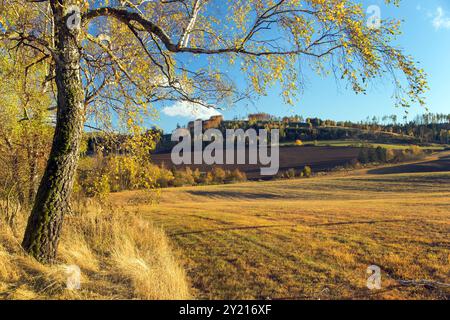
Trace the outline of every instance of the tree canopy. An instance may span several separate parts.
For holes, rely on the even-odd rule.
[[[412,57],[406,55],[392,43],[400,33],[400,23],[394,20],[383,20],[379,28],[369,28],[363,5],[351,0],[236,0],[220,1],[216,0],[108,1],[79,1],[3,0],[0,5],[1,36],[8,42],[9,47],[27,51],[35,57],[35,64],[46,62],[57,63],[54,41],[51,2],[67,6],[67,23],[81,28],[81,69],[88,115],[100,115],[101,125],[112,124],[111,110],[117,113],[125,126],[135,125],[146,115],[153,115],[155,102],[184,100],[210,107],[224,107],[242,99],[266,93],[268,88],[280,84],[284,101],[292,104],[305,85],[305,75],[311,70],[323,75],[332,75],[347,82],[356,93],[363,93],[372,80],[386,76],[391,77],[395,84],[395,101],[398,105],[406,107],[413,103],[425,104],[423,96],[427,86],[424,71],[417,67]],[[240,71],[248,86],[243,90],[237,85],[234,76]],[[53,80],[53,66],[42,82]]]

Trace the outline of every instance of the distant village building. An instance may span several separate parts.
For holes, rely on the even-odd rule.
[[[209,119],[202,122],[203,126],[203,130],[206,130],[214,128],[219,128],[221,124],[223,121],[223,116],[221,115],[215,115],[217,116],[213,116]],[[188,124],[188,129],[192,131],[194,128],[195,121],[190,121]]]
[[[248,116],[248,120],[252,122],[257,121],[269,121],[273,119],[273,116],[269,114],[265,113],[257,113],[255,114],[249,114]]]
[[[223,120],[223,116],[221,115],[215,115],[217,116],[213,116],[208,120],[204,121],[204,129],[218,128],[219,127]]]
[[[282,120],[283,123],[297,123],[302,122],[304,121],[302,117],[298,116],[285,116],[287,117],[283,117]]]

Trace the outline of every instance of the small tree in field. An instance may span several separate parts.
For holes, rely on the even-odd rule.
[[[49,64],[48,72],[41,80],[54,97],[57,107],[57,120],[53,143],[46,169],[40,184],[23,240],[23,248],[41,262],[50,262],[55,259],[64,215],[68,210],[85,122],[96,116],[98,125],[107,127],[116,122],[137,136],[144,117],[153,115],[153,105],[159,101],[181,101],[211,108],[225,106],[243,98],[264,94],[270,86],[279,85],[282,89],[282,96],[287,103],[293,103],[305,78],[300,72],[309,68],[324,74],[332,73],[348,83],[356,93],[364,92],[369,81],[390,74],[395,80],[397,102],[404,106],[411,102],[423,103],[422,97],[427,85],[423,71],[416,67],[412,58],[390,44],[400,32],[397,21],[382,21],[380,28],[376,29],[367,27],[363,7],[354,0],[192,0],[159,1],[125,0],[120,1],[72,0],[5,0],[0,3],[0,39],[5,48],[0,54],[6,55],[9,50],[21,50],[34,58],[32,65]],[[248,90],[239,90],[234,81],[236,77],[226,72],[227,68],[239,71],[248,83]],[[405,81],[398,80],[401,73]],[[408,87],[403,90],[401,83]]]
[[[284,177],[288,179],[292,179],[296,177],[297,175],[297,173],[295,169],[293,168],[288,169],[285,173],[284,176]]]
[[[312,173],[312,171],[311,167],[307,166],[305,166],[302,171],[301,175],[303,176],[301,177],[305,177],[307,178],[311,177]]]

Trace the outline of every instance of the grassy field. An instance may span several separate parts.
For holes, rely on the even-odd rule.
[[[353,140],[320,140],[315,142],[314,141],[314,145],[318,147],[325,147],[329,146],[334,147],[354,147],[371,146],[375,148],[379,146],[388,149],[400,150],[407,149],[411,144],[402,144],[382,143],[378,143],[369,141]],[[440,151],[445,149],[448,145],[436,144],[431,144],[427,146],[418,147],[424,150]],[[294,146],[296,142],[288,142],[290,143],[281,144],[284,146]],[[313,142],[305,142],[306,145]]]
[[[229,299],[327,299],[380,298],[384,299],[427,298],[449,298],[449,288],[438,283],[424,284],[423,280],[445,283],[450,283],[450,238],[450,173],[440,173],[317,177],[309,179],[243,183],[234,185],[194,187],[164,190],[158,205],[147,205],[133,192],[112,195],[114,202],[140,214],[166,230],[187,272],[196,298]],[[382,269],[382,290],[371,291],[366,288],[366,268],[374,263]],[[416,284],[400,282],[398,280],[416,280]]]

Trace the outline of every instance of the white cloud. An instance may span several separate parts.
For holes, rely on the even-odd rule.
[[[175,117],[175,116],[187,118],[194,120],[197,119],[201,119],[205,120],[210,118],[211,116],[218,115],[222,115],[219,111],[213,108],[208,108],[201,105],[186,101],[179,101],[171,106],[162,108],[162,112],[167,115]]]
[[[446,12],[444,11],[442,7],[438,7],[434,15],[433,14],[434,17],[432,23],[436,30],[443,29],[450,29],[450,17],[448,17]]]

